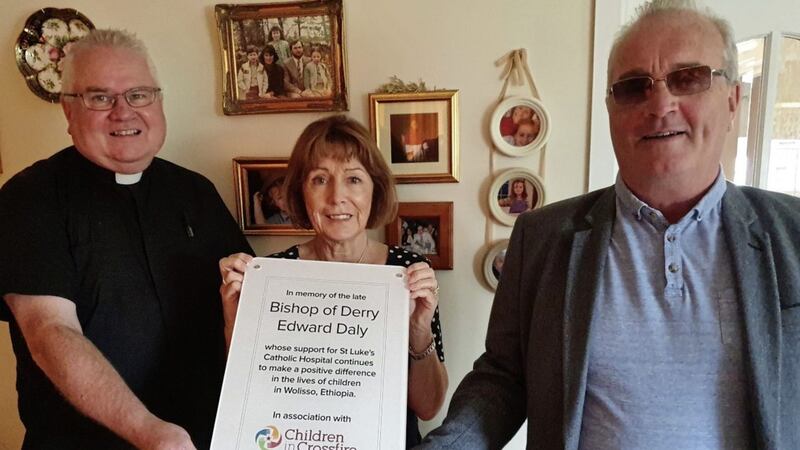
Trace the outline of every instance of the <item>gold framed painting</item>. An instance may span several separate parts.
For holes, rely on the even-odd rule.
[[[237,220],[242,230],[245,235],[313,235],[314,231],[295,227],[292,222],[287,211],[283,183],[288,168],[288,158],[267,158],[239,157],[233,159],[233,171],[236,196]]]
[[[397,183],[435,183],[458,182],[459,154],[458,129],[458,90],[414,93],[390,94],[370,94],[370,127],[374,138],[393,174]]]
[[[347,110],[347,93],[345,77],[345,55],[342,26],[343,22],[342,0],[318,0],[260,4],[219,4],[214,7],[222,51],[223,110],[226,115],[283,112],[333,111]]]

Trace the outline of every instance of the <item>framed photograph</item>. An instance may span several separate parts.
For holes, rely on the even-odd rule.
[[[453,227],[453,202],[401,202],[399,205],[398,214],[395,220],[387,225],[385,231],[387,244],[396,245],[413,252],[426,256],[431,261],[433,269],[453,269],[452,231]]]
[[[433,183],[458,182],[458,90],[413,93],[391,94],[370,94],[370,127],[377,144],[390,168],[397,183]]]
[[[545,197],[544,185],[539,177],[530,171],[523,169],[510,169],[498,175],[492,183],[489,190],[489,207],[495,218],[501,223],[512,226],[518,215],[524,212],[535,209],[544,205]]]
[[[343,21],[342,0],[317,0],[262,4],[219,4],[215,6],[215,13],[222,49],[223,109],[226,115],[281,112],[333,111],[348,110],[342,25]]]
[[[484,257],[483,266],[483,274],[488,285],[492,290],[496,290],[502,271],[507,248],[509,243],[508,238],[497,242],[489,248]]]
[[[244,235],[312,235],[315,231],[297,228],[293,225],[286,210],[285,196],[283,190],[283,183],[287,170],[288,158],[266,158],[238,157],[233,160],[234,179],[236,195],[237,218]]]
[[[494,145],[505,154],[511,156],[523,156],[541,148],[546,144],[550,131],[550,121],[548,112],[540,101],[534,98],[511,97],[502,101],[494,111],[491,119],[490,132]]]

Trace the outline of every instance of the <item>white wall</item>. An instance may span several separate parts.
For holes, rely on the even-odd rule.
[[[492,293],[484,287],[480,266],[487,233],[496,239],[507,237],[511,229],[488,220],[487,194],[491,143],[487,130],[489,119],[502,84],[493,62],[512,48],[527,47],[532,72],[552,120],[545,176],[548,203],[582,193],[586,182],[592,24],[592,2],[563,2],[558,0],[434,1],[345,0],[345,38],[349,76],[350,114],[365,123],[368,119],[367,95],[394,74],[407,81],[425,80],[430,87],[460,89],[461,182],[456,184],[401,185],[398,189],[401,201],[451,201],[455,202],[454,271],[439,271],[445,347],[452,391],[482,350]],[[76,8],[100,27],[124,27],[136,32],[149,45],[166,92],[165,106],[170,130],[161,156],[209,176],[230,208],[234,210],[231,159],[236,156],[287,156],[301,128],[322,114],[302,113],[225,117],[221,111],[220,56],[212,0],[192,0],[116,2],[93,0],[53,0],[44,5],[21,0],[5,0],[0,25],[0,48],[4,49],[0,71],[3,100],[0,104],[0,153],[4,170],[0,183],[38,159],[45,158],[70,143],[59,106],[44,102],[29,91],[13,60],[12,48],[28,16],[41,6]],[[15,415],[14,364],[5,323],[0,328],[0,433],[0,450],[19,448],[23,431]],[[296,241],[288,238],[259,237],[250,239],[258,254],[281,249]],[[537,154],[522,158],[495,157],[496,170],[518,166],[538,170]],[[445,412],[423,427],[426,431],[440,422]],[[524,442],[518,439],[509,448],[524,448]]]

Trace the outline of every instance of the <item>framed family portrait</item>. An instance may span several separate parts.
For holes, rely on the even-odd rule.
[[[512,226],[519,214],[535,209],[544,205],[545,197],[544,185],[537,175],[525,169],[510,169],[497,176],[492,183],[489,190],[489,207],[495,218],[501,223]]]
[[[226,115],[281,112],[328,111],[347,110],[347,95],[342,24],[343,19],[342,0],[317,0],[262,4],[219,4],[214,8],[222,50],[223,110]]]
[[[387,244],[396,245],[412,252],[424,255],[430,260],[433,269],[453,269],[453,261],[452,235],[453,227],[453,202],[400,202],[396,219],[387,225],[385,231]]]
[[[283,185],[288,165],[288,158],[264,158],[238,157],[233,160],[234,181],[236,194],[237,220],[242,230],[245,235],[309,235],[314,234],[313,230],[300,229],[294,226],[287,211],[285,195]]]
[[[370,127],[377,144],[392,172],[397,183],[438,183],[458,181],[458,90],[413,93],[391,94],[370,94]]]
[[[490,134],[495,147],[509,156],[524,156],[545,146],[550,132],[550,120],[549,115],[543,104],[537,99],[530,97],[511,97],[502,101],[496,108],[492,116],[490,124]]]
[[[484,257],[483,264],[483,272],[485,280],[490,288],[494,291],[497,288],[504,264],[507,248],[509,243],[509,239],[504,239],[493,244],[487,251]]]

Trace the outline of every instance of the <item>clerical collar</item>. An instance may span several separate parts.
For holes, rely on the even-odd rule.
[[[115,180],[117,184],[122,185],[132,185],[137,183],[141,180],[142,172],[133,174],[129,174],[115,173]]]

